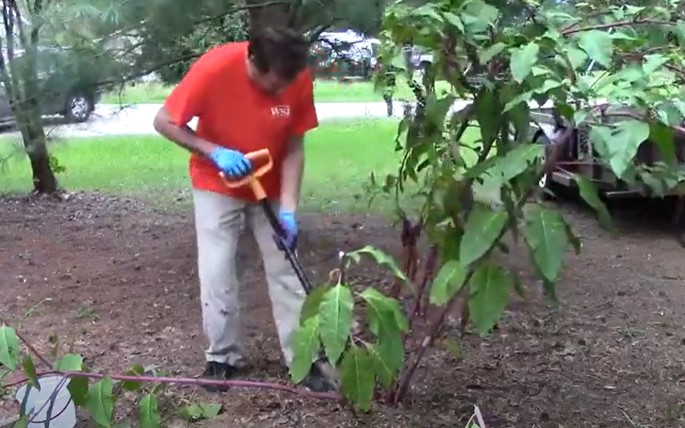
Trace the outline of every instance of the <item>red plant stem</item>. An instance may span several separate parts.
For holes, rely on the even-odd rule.
[[[416,317],[419,312],[420,307],[423,295],[426,290],[428,281],[432,276],[436,264],[439,251],[437,246],[434,245],[430,248],[425,267],[423,279],[418,289],[409,314],[409,329],[411,330]]]
[[[112,375],[93,373],[66,371],[54,371],[38,372],[37,377],[48,375],[58,375],[71,378],[76,377],[84,377],[92,379],[101,379],[106,377],[113,380],[120,381],[175,384],[191,385],[196,386],[223,386],[239,388],[256,388],[282,391],[317,399],[339,401],[343,400],[341,395],[333,393],[324,393],[314,392],[282,384],[252,381],[232,380],[223,381],[204,379],[177,377],[132,376],[128,375]],[[28,378],[22,379],[3,386],[7,388],[27,382]]]
[[[431,325],[427,334],[421,343],[419,348],[416,352],[416,356],[412,364],[402,375],[395,391],[392,395],[394,406],[402,401],[407,392],[411,380],[428,347],[432,344],[440,329],[446,316],[451,310],[453,306],[460,296],[470,288],[464,286],[460,292],[456,293],[448,303],[443,308],[436,319]],[[520,209],[528,200],[533,189],[531,188],[526,194],[522,195],[515,205],[516,209]],[[489,255],[493,247],[491,247],[487,252],[474,262],[474,266]],[[476,270],[470,270],[466,277],[464,282],[468,284]],[[562,141],[566,140],[570,134],[572,128],[568,128],[562,136]],[[495,241],[498,242],[507,230],[506,228],[500,232]],[[536,182],[540,179],[544,173],[544,170],[536,178]],[[556,163],[556,159],[547,159],[555,161]]]
[[[393,396],[393,405],[397,405],[402,401],[406,394],[411,380],[428,347],[432,344],[441,327],[446,316],[451,310],[458,298],[462,293],[458,293],[444,306],[435,320],[431,325],[427,335],[423,339],[418,350],[416,352],[416,356],[410,367],[405,371],[400,380],[397,388]],[[470,281],[473,271],[471,271],[466,278],[466,282]]]
[[[417,253],[416,249],[417,241],[421,233],[422,224],[420,222],[414,225],[404,216],[402,223],[402,230],[400,238],[403,248],[402,252],[403,268],[404,273],[411,283],[414,283],[417,269],[416,263],[417,259]],[[396,299],[399,297],[401,290],[401,284],[400,280],[396,278],[394,283],[389,293],[389,297]]]
[[[436,246],[434,255],[431,253],[428,257],[432,256],[431,265],[426,267],[425,273],[425,277],[423,279],[423,286],[424,288],[422,298],[417,309],[418,311],[418,315],[421,315],[425,322],[427,314],[427,308],[429,305],[430,289],[429,284],[432,284],[432,281],[435,277],[435,271],[438,262],[438,258],[440,254],[439,247]]]

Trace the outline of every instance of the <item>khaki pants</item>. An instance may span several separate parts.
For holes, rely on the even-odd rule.
[[[263,212],[263,208],[257,204],[198,189],[193,189],[198,258],[198,264],[204,332],[210,343],[205,352],[206,360],[232,364],[237,367],[243,367],[246,363],[243,349],[238,298],[239,285],[235,261],[237,246],[244,220],[251,231],[260,249],[264,265],[273,314],[284,358],[288,366],[292,360],[292,351],[289,343],[291,333],[299,326],[299,317],[305,294],[294,271],[282,251],[277,248],[273,238],[273,230]]]

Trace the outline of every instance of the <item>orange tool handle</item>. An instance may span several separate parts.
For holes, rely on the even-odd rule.
[[[263,149],[245,154],[246,158],[253,162],[259,160],[265,160],[265,163],[259,167],[246,177],[239,180],[233,181],[226,178],[223,172],[219,172],[227,187],[232,188],[237,188],[249,184],[258,200],[266,199],[266,193],[258,178],[262,176],[271,170],[273,166],[273,160],[268,149]]]

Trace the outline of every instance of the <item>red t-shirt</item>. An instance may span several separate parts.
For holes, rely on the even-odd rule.
[[[166,100],[164,104],[174,122],[178,125],[185,125],[194,117],[198,117],[196,134],[209,142],[246,153],[268,148],[274,161],[273,169],[259,179],[270,199],[279,199],[281,187],[281,165],[286,153],[286,145],[290,136],[301,135],[319,125],[313,98],[313,85],[311,73],[308,69],[304,70],[287,89],[277,96],[268,95],[254,85],[247,74],[246,63],[248,42],[233,42],[214,47],[198,59]],[[190,157],[189,170],[192,184],[195,188],[212,191],[247,200],[256,200],[249,186],[229,189],[219,175],[219,171],[211,160],[194,152]]]

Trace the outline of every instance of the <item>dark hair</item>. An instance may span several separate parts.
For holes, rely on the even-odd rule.
[[[249,38],[248,53],[253,63],[260,72],[265,73],[272,71],[286,80],[293,80],[307,65],[309,42],[301,33],[286,27],[264,27],[252,31]]]

